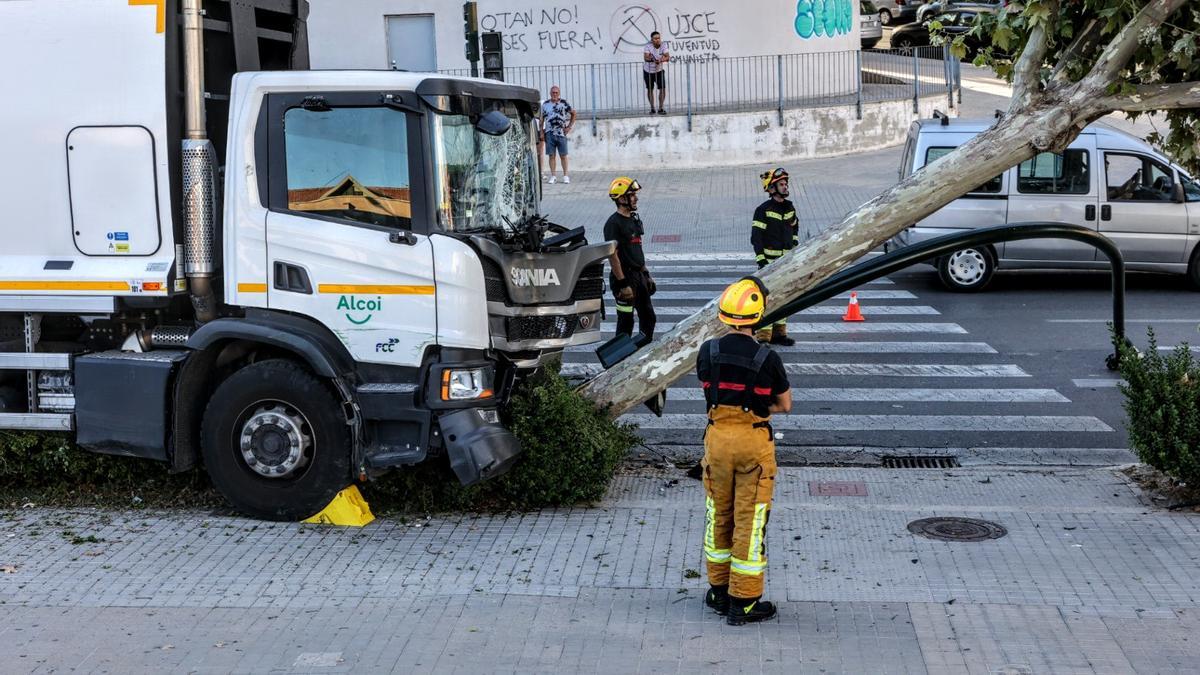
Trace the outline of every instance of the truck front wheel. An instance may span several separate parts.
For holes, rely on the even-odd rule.
[[[241,369],[220,384],[207,405],[202,424],[202,453],[207,471],[214,485],[237,510],[249,516],[267,520],[298,521],[316,514],[351,482],[350,434],[337,399],[325,384],[298,365],[286,360],[267,360]]]

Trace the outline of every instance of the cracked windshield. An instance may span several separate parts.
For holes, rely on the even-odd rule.
[[[512,121],[510,129],[504,135],[492,136],[478,131],[467,116],[451,114],[437,115],[434,119],[434,132],[437,149],[436,168],[437,191],[439,196],[439,222],[447,230],[464,231],[514,226],[537,213],[538,201],[537,165],[531,140],[530,119],[512,109],[503,109]]]

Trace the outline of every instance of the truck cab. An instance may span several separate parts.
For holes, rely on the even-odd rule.
[[[581,230],[553,224],[539,214],[540,187],[534,121],[539,92],[488,80],[392,71],[306,71],[304,3],[265,2],[249,15],[227,3],[190,0],[140,8],[120,0],[70,0],[54,11],[32,2],[0,3],[0,24],[29,26],[20,39],[0,44],[0,62],[25,104],[0,110],[0,138],[23,162],[10,162],[0,186],[0,232],[9,243],[0,256],[0,428],[67,431],[87,450],[160,460],[175,472],[201,465],[230,502],[248,516],[290,520],[314,515],[347,484],[428,460],[447,462],[464,485],[501,474],[519,458],[519,444],[503,423],[504,406],[517,380],[533,372],[547,355],[600,339],[604,263],[612,244],[588,245]],[[290,34],[254,25],[275,11]],[[257,36],[260,54],[244,50],[246,34]],[[222,51],[221,31],[242,47]],[[270,52],[264,36],[288,44]]]

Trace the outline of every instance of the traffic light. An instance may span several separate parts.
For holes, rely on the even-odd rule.
[[[471,64],[472,76],[477,75],[477,63],[480,57],[477,6],[477,2],[473,1],[464,2],[463,8],[465,49],[465,57]]]
[[[502,36],[500,32],[490,31],[481,33],[483,70],[483,77],[503,81],[503,47]]]

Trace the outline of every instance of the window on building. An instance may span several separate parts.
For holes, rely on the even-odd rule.
[[[340,219],[357,223],[403,229],[411,229],[411,207],[407,136],[407,115],[403,112],[383,107],[346,107],[321,110],[295,108],[288,110],[284,118],[288,206],[289,211]]]

